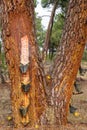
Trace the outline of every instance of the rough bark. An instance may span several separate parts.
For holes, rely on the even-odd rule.
[[[43,71],[42,66],[40,63],[36,41],[35,31],[34,22],[34,9],[33,0],[3,0],[3,31],[2,33],[3,37],[3,41],[5,50],[6,58],[8,65],[9,72],[11,81],[11,93],[12,105],[13,117],[15,125],[15,126],[20,127],[25,126],[27,125],[32,126],[39,123],[40,125],[40,120],[39,120],[42,113],[44,112],[46,105],[45,93],[44,88],[44,75]],[[26,73],[22,73],[20,69],[21,51],[21,40],[23,37],[27,37],[28,42],[29,46],[29,64],[28,69]],[[26,85],[30,85],[29,92],[25,93],[22,88],[22,84]],[[26,112],[24,116],[22,112]]]
[[[58,5],[59,0],[56,0],[54,3],[53,7],[50,18],[47,30],[45,40],[42,54],[42,58],[44,59],[47,53],[49,47],[51,34],[52,32],[53,23],[56,9]]]
[[[39,58],[37,51],[37,47],[35,39],[34,16],[33,1],[31,0],[3,0],[3,40],[5,49],[6,57],[8,65],[12,87],[11,92],[12,102],[13,118],[16,125],[22,127],[27,125],[32,126],[36,124],[41,123],[43,123],[39,120],[44,121],[44,116],[41,120],[40,117],[46,109],[46,113],[45,114],[49,123],[66,124],[67,120],[67,116],[69,105],[70,97],[71,99],[73,85],[81,60],[83,52],[87,38],[87,1],[85,0],[70,0],[64,31],[62,36],[61,45],[59,49],[58,50],[57,55],[54,62],[53,71],[51,81],[52,79],[52,87],[51,103],[48,108],[47,110],[46,107],[46,103],[44,87],[45,83],[44,82],[44,75],[42,67],[40,63]],[[21,40],[24,36],[28,38],[29,44],[29,64],[27,72],[23,74],[20,70],[21,50]],[[22,84],[26,85],[30,84],[30,88],[28,93],[25,93],[22,89]],[[23,107],[28,109],[23,109],[27,111],[25,116],[20,115],[20,108],[22,111]]]
[[[80,65],[81,60],[85,45],[87,41],[87,1],[85,0],[70,0],[67,14],[66,19],[65,25],[61,40],[61,45],[58,50],[57,53],[54,63],[52,77],[53,77],[53,81],[52,98],[52,104],[54,107],[55,115],[57,124],[66,124],[69,105],[70,99],[72,94],[73,84],[76,77],[77,72]]]

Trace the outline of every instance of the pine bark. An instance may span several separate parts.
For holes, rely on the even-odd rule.
[[[54,63],[52,77],[52,93],[50,98],[51,102],[48,108],[46,108],[45,89],[44,91],[45,83],[46,83],[44,79],[45,76],[43,70],[38,53],[38,48],[37,48],[34,23],[34,9],[33,0],[3,0],[3,40],[5,51],[7,61],[8,65],[11,82],[11,90],[12,104],[13,118],[16,126],[18,127],[27,126],[25,125],[33,126],[38,123],[42,123],[40,118],[43,113],[45,113],[45,118],[47,114],[47,119],[51,125],[53,123],[62,124],[66,124],[67,122],[67,117],[70,99],[72,94],[73,85],[81,60],[86,41],[87,37],[87,1],[85,0],[70,0],[68,11],[67,13],[65,26],[62,37],[61,41],[61,45],[59,49],[58,50]],[[21,43],[21,38],[25,37],[23,36],[28,36],[29,46],[29,66],[27,71],[25,74],[21,73],[20,68]],[[30,87],[29,91],[26,95],[22,89],[22,83],[26,83],[24,84],[30,83]],[[21,116],[20,112],[20,108],[24,108],[28,108],[26,115],[25,117]],[[45,120],[43,115],[42,121],[43,120]]]
[[[68,112],[70,99],[72,94],[73,85],[76,78],[77,73],[78,69],[79,68],[83,53],[87,38],[87,1],[85,0],[70,0],[67,14],[66,19],[65,25],[61,40],[60,46],[58,49],[56,57],[54,63],[52,76],[53,80],[52,99],[52,104],[54,107],[54,111],[56,119],[56,123],[59,124],[66,124],[67,120],[67,116]]]
[[[15,125],[15,126],[20,127],[27,126],[25,125],[33,126],[36,124],[40,124],[40,117],[43,113],[45,109],[46,105],[45,92],[44,86],[45,88],[44,75],[43,68],[40,62],[36,40],[35,30],[34,17],[34,4],[33,0],[3,0],[3,31],[2,31],[4,47],[5,48],[6,60],[7,60],[10,77],[11,83],[11,93],[12,105],[13,117]],[[20,69],[20,63],[21,57],[20,59],[21,51],[21,38],[25,37],[27,36],[29,43],[29,64],[27,72],[23,74]],[[30,88],[28,93],[25,93],[22,89],[22,83],[27,85],[28,83],[30,86]],[[21,114],[22,109],[25,109],[25,116],[21,115],[24,113]]]

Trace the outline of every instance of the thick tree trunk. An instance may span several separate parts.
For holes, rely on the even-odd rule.
[[[47,109],[46,108],[46,103],[44,87],[45,87],[44,76],[43,70],[41,65],[40,64],[37,47],[35,39],[34,17],[33,0],[3,0],[3,40],[5,48],[6,58],[7,59],[10,76],[11,81],[12,85],[11,96],[12,94],[12,102],[13,118],[16,125],[22,127],[27,125],[32,126],[44,120],[44,116],[41,120],[40,116],[45,112],[45,108],[48,111],[46,111],[45,115],[48,114],[47,117],[49,121],[49,122],[53,123],[62,124],[66,124],[67,120],[67,115],[69,106],[69,102],[72,94],[73,85],[81,60],[87,36],[87,1],[83,0],[70,0],[64,31],[62,36],[61,45],[57,53],[57,55],[54,63],[52,77],[52,89],[51,104],[50,104],[48,109]]]
[[[56,0],[54,3],[52,11],[49,22],[46,34],[44,45],[42,55],[43,60],[47,54],[48,49],[49,47],[51,34],[52,32],[53,23],[56,9],[58,6],[58,4],[59,0]]]
[[[77,72],[81,62],[82,56],[86,42],[87,38],[87,1],[83,0],[70,0],[69,5],[68,11],[67,13],[65,26],[62,37],[61,41],[61,45],[57,52],[57,56],[56,56],[54,64],[53,69],[52,77],[54,78],[53,81],[53,86],[54,86],[52,90],[52,97],[54,102],[53,102],[56,120],[56,123],[59,124],[66,124],[69,105],[70,99],[72,94],[73,84],[76,77]]]
[[[3,0],[3,41],[5,49],[6,57],[8,65],[11,82],[11,94],[12,104],[13,118],[16,126],[19,127],[25,126],[27,125],[32,126],[36,124],[36,123],[40,123],[39,120],[42,113],[44,112],[46,105],[45,93],[44,88],[44,78],[43,80],[44,74],[42,68],[40,64],[36,42],[34,23],[34,9],[33,0]]]

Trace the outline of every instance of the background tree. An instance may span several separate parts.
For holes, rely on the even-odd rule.
[[[49,49],[49,53],[51,60],[54,56],[54,54],[55,54],[57,49],[60,44],[60,41],[63,29],[64,25],[65,18],[63,13],[59,13],[58,15],[57,13],[54,19],[54,22],[52,30],[51,38],[50,39]]]
[[[0,42],[0,83],[5,83],[5,80],[2,73],[2,62],[3,64],[2,60],[2,56],[1,47],[2,49],[1,40]]]
[[[2,45],[2,42],[0,40],[0,81],[1,83],[5,83],[8,77],[7,64],[6,66],[5,56]]]
[[[67,1],[63,0],[53,0],[55,1],[51,0],[49,1],[45,0],[42,0],[41,2],[43,7],[49,7],[51,3],[53,6],[53,7],[50,18],[47,30],[45,38],[43,50],[42,54],[43,56],[41,57],[44,57],[47,53],[49,46],[51,46],[52,52],[53,54],[53,47],[55,46],[52,45],[51,38],[52,29],[54,20],[54,16],[55,16],[56,9],[61,7],[63,15],[64,13],[65,15],[67,8],[68,0]]]
[[[52,31],[53,23],[56,9],[58,5],[58,2],[60,1],[56,0],[54,3],[51,14],[48,26],[46,34],[43,48],[42,57],[43,59],[45,55],[45,52],[47,56],[48,47],[49,49],[50,38]]]
[[[1,35],[2,25],[1,27],[2,19],[2,5],[0,0],[0,81],[1,83],[5,83],[7,75],[7,68],[5,58],[5,54],[4,54],[2,42]]]
[[[37,16],[37,13],[36,15],[36,21],[35,19],[36,26],[36,30],[37,42],[40,48],[42,48],[44,42],[45,36],[45,30],[43,30],[43,27],[41,23],[42,19],[42,18]]]
[[[66,11],[68,4],[69,0],[59,0],[59,1],[58,8],[60,7],[62,10],[62,11],[66,12]],[[49,7],[49,6],[54,4],[56,2],[54,1],[58,1],[58,0],[41,0],[42,7],[45,7],[43,8],[48,7]]]

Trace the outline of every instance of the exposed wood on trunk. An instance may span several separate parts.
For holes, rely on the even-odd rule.
[[[42,59],[44,59],[47,54],[48,49],[49,47],[51,34],[52,32],[53,23],[56,9],[58,5],[59,0],[56,0],[54,3],[53,7],[50,18],[47,30],[45,40],[43,49],[42,54]]]
[[[61,40],[61,45],[57,52],[57,54],[54,63],[52,77],[54,78],[53,81],[52,97],[54,102],[54,108],[56,119],[56,123],[59,124],[66,124],[67,120],[67,116],[70,99],[72,94],[73,84],[76,77],[77,72],[80,65],[81,60],[85,45],[87,41],[87,1],[83,0],[77,0],[79,1],[74,0],[70,0],[68,11],[67,13],[65,26]]]
[[[39,120],[41,115],[44,111],[46,106],[45,92],[44,89],[45,85],[44,80],[44,75],[42,66],[39,60],[38,50],[37,48],[34,23],[34,9],[33,0],[3,0],[3,40],[5,51],[7,61],[10,75],[11,83],[11,92],[12,104],[13,118],[16,126],[19,127],[19,126],[22,127],[23,125],[27,125],[32,126],[36,124],[41,122]],[[29,56],[29,65],[26,73],[22,74],[20,68],[20,64],[21,58],[20,60],[21,50],[21,38],[25,37],[23,36],[27,36],[28,37],[29,45],[29,51],[30,49]],[[30,84],[30,88],[28,93],[25,93],[22,89],[22,83],[24,84],[24,88],[28,83]],[[24,116],[22,115],[25,114]]]
[[[57,123],[57,125],[62,124],[66,124],[67,120],[67,115],[68,111],[69,103],[72,93],[73,85],[81,60],[83,52],[87,38],[87,1],[83,0],[70,0],[65,26],[61,41],[61,45],[57,53],[57,55],[54,62],[52,77],[51,76],[52,83],[52,88],[51,103],[47,109],[46,108],[45,90],[44,91],[45,84],[43,68],[42,64],[40,62],[37,46],[35,38],[34,15],[34,9],[33,0],[3,0],[3,39],[6,57],[7,61],[12,85],[10,86],[12,87],[11,91],[12,103],[13,117],[15,124],[17,127],[21,127],[25,125],[34,126],[32,125],[43,123],[40,121],[44,121],[46,116],[50,124],[55,123]],[[26,35],[28,39],[24,41],[29,41],[29,54],[27,53],[26,54],[27,57],[29,56],[29,63],[28,61],[28,57],[25,62],[29,64],[27,69],[24,69],[23,66],[20,66],[21,60],[23,65],[24,61],[22,60],[21,55],[25,57],[23,54],[23,50],[21,50],[21,44],[23,44],[21,38],[26,37]],[[40,119],[41,116],[44,112],[44,116]],[[27,87],[25,91],[25,86]],[[45,108],[47,112],[45,113]],[[48,84],[51,84],[49,81]]]

